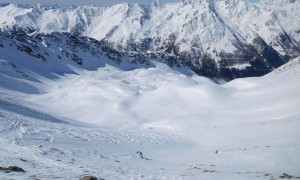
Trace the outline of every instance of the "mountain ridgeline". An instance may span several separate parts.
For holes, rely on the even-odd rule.
[[[186,0],[176,3],[162,4],[157,1],[149,5],[133,4],[121,4],[110,7],[100,7],[88,6],[63,8],[38,5],[34,6],[9,4],[0,4],[0,59],[26,61],[18,55],[24,53],[30,59],[37,59],[45,64],[55,61],[70,59],[74,65],[84,67],[92,61],[103,61],[103,57],[115,65],[129,64],[133,67],[140,66],[151,66],[153,60],[165,63],[174,68],[184,67],[190,69],[196,73],[207,77],[228,80],[242,77],[257,76],[262,76],[292,59],[300,55],[300,2],[296,0],[263,0],[259,3],[253,3],[242,0],[224,0],[220,1],[208,0]],[[16,56],[4,52],[20,51]]]

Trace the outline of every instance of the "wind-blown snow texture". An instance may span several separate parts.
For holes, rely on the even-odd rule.
[[[216,2],[205,0],[190,1],[186,0],[176,4],[163,4],[155,3],[149,6],[122,4],[107,8],[86,7],[64,8],[37,6],[1,5],[0,13],[0,167],[19,166],[24,169],[26,173],[3,173],[0,168],[0,179],[78,179],[87,175],[108,179],[277,179],[300,178],[300,110],[300,57],[291,59],[299,54],[299,1],[286,0],[278,1],[264,1],[259,4],[253,4],[235,0]],[[265,74],[276,67],[280,67],[265,76],[231,80],[228,84],[218,78],[218,84],[211,79],[199,75],[228,79]],[[279,66],[289,60],[285,65]]]
[[[300,62],[298,58],[268,75],[260,78],[237,79],[223,85],[217,84],[206,78],[191,74],[185,75],[163,64],[155,62],[152,67],[124,71],[110,64],[93,70],[84,70],[71,61],[67,67],[73,71],[66,74],[52,74],[55,78],[40,75],[20,66],[16,66],[5,60],[1,59],[0,116],[0,167],[17,165],[25,169],[27,173],[0,173],[0,178],[25,179],[51,179],[55,178],[75,179],[88,174],[108,179],[266,179],[284,177],[283,173],[296,177],[300,176],[299,166],[300,148],[299,135],[300,119],[300,92]],[[43,64],[51,68],[50,64]]]
[[[291,59],[299,56],[300,52],[300,1],[284,0],[265,0],[258,4],[237,0],[214,1],[210,0],[185,0],[179,3],[167,4],[154,3],[150,5],[130,4],[121,4],[106,8],[92,7],[88,6],[68,8],[48,7],[38,5],[33,7],[29,6],[9,4],[0,6],[0,29],[5,32],[10,31],[24,32],[33,36],[39,34],[50,34],[54,32],[66,32],[76,36],[84,36],[95,39],[101,43],[120,53],[126,52],[131,56],[138,57],[142,56],[151,58],[167,64],[173,67],[188,67],[198,74],[210,77],[215,77],[227,79],[234,79],[239,77],[258,76],[266,74]],[[120,56],[121,62],[124,56]]]

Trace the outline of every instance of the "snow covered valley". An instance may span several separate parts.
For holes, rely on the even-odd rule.
[[[238,79],[222,84],[217,84],[211,80],[181,69],[177,71],[156,61],[152,67],[123,70],[109,64],[94,70],[83,70],[75,67],[70,67],[74,73],[59,75],[57,79],[32,74],[36,81],[20,78],[2,67],[0,74],[0,167],[18,166],[24,169],[25,173],[0,173],[0,179],[77,179],[89,175],[105,179],[287,179],[300,177],[300,66],[298,58],[264,77]]]

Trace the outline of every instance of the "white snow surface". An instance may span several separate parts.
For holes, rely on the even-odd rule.
[[[152,68],[138,68],[126,71],[107,64],[93,70],[86,70],[68,64],[73,73],[55,74],[56,78],[39,75],[30,69],[22,69],[22,65],[14,66],[4,59],[0,60],[0,167],[16,165],[25,169],[25,173],[0,173],[0,179],[77,179],[87,174],[106,179],[269,179],[273,178],[277,179],[285,173],[296,177],[300,177],[300,82],[300,67],[299,58],[292,61],[279,69],[284,69],[259,78],[237,79],[225,84],[217,84],[209,79],[188,73],[181,69],[177,71],[163,64],[155,62]],[[26,78],[22,77],[22,72],[30,75]]]
[[[129,42],[138,44],[149,38],[153,40],[151,45],[153,51],[159,51],[161,47],[168,43],[175,43],[179,48],[180,52],[191,52],[193,47],[200,48],[201,52],[210,54],[213,57],[224,51],[228,53],[232,53],[237,50],[233,43],[241,42],[251,44],[255,38],[260,37],[269,45],[282,54],[286,53],[281,44],[276,41],[281,35],[289,34],[290,41],[296,45],[300,43],[300,4],[298,0],[265,0],[260,3],[253,3],[243,0],[225,0],[221,1],[207,0],[199,0],[195,1],[185,0],[180,2],[167,4],[153,3],[152,5],[130,4],[125,3],[116,5],[111,7],[99,7],[87,6],[67,8],[50,7],[39,5],[31,7],[32,6],[10,4],[0,6],[0,30],[18,28],[31,30],[35,33],[68,32],[76,32],[82,35],[94,38],[98,40],[104,40],[113,44],[115,48],[123,50],[127,47]]]

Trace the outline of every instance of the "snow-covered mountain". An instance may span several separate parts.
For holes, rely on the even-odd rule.
[[[258,4],[237,0],[214,1],[210,0],[185,0],[175,4],[161,4],[157,1],[151,5],[123,4],[105,8],[91,7],[77,7],[67,8],[3,4],[0,9],[0,179],[77,179],[87,176],[95,176],[101,179],[239,179],[300,179],[300,130],[300,82],[300,23],[299,0],[265,0]],[[240,77],[265,75],[265,76],[234,79]],[[206,78],[197,74],[220,79]]]
[[[185,0],[178,3],[168,4],[161,4],[157,2],[150,5],[132,4],[121,4],[104,8],[88,6],[67,8],[51,7],[39,5],[35,6],[8,4],[2,4],[0,8],[0,25],[2,40],[1,44],[4,49],[11,48],[4,45],[3,38],[12,35],[16,37],[23,36],[24,40],[28,38],[31,42],[22,41],[16,42],[21,44],[26,43],[31,46],[40,47],[42,42],[47,44],[49,39],[54,39],[58,36],[63,36],[70,39],[63,40],[64,47],[72,44],[76,46],[76,40],[81,39],[86,49],[86,53],[96,58],[89,48],[95,45],[108,48],[110,53],[104,53],[105,57],[114,61],[120,63],[129,59],[138,59],[138,61],[128,60],[134,64],[145,64],[149,60],[156,60],[167,64],[173,67],[186,67],[201,75],[226,79],[233,79],[239,77],[263,75],[285,63],[289,60],[300,55],[300,2],[296,0],[265,0],[258,4],[255,4],[241,0],[226,0],[222,1],[206,0]],[[31,48],[34,52],[28,54],[38,54],[49,60],[47,54],[53,54],[52,59],[58,60],[61,52],[52,49],[53,46],[44,48],[42,52],[38,49]],[[82,62],[91,61],[77,51],[70,50],[66,52],[77,56]],[[44,41],[33,42],[36,38]],[[96,51],[102,51],[96,47]],[[59,48],[54,44],[55,49]],[[73,49],[71,46],[66,48]]]

